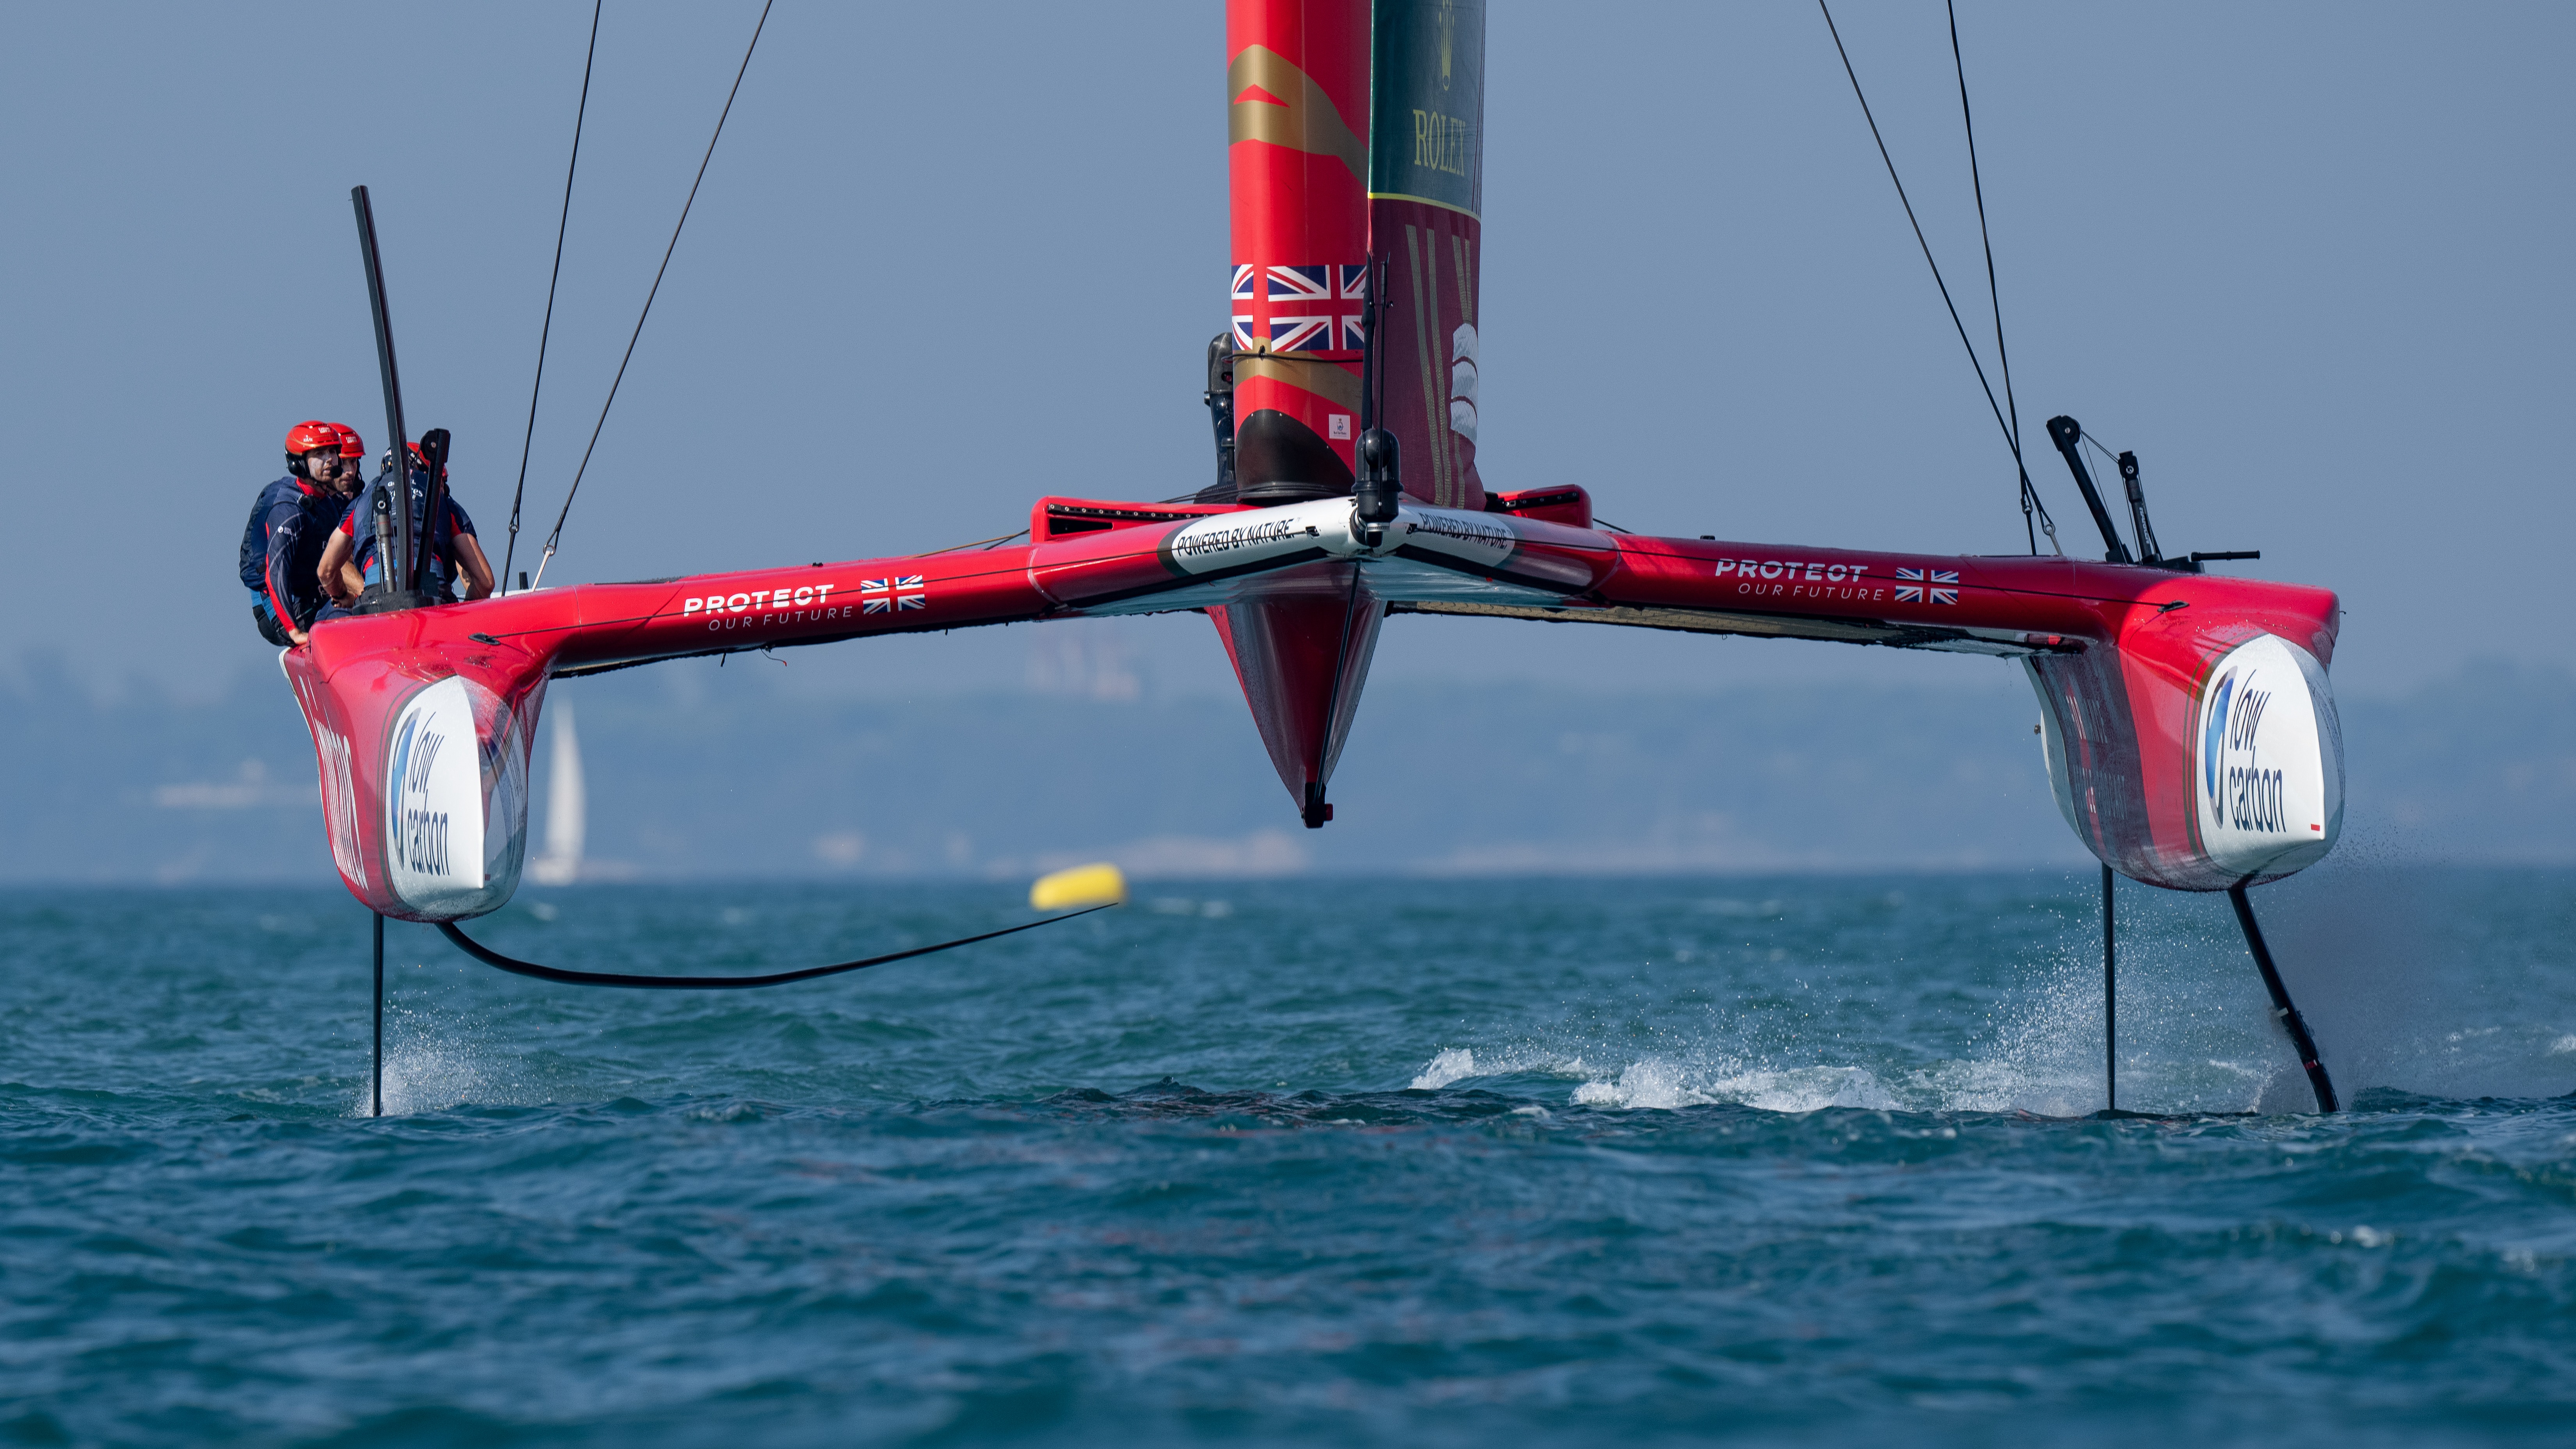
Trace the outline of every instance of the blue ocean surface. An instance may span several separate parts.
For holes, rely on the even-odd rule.
[[[17,891],[0,897],[0,1443],[485,1445],[1778,1443],[2493,1444],[2576,1439],[2576,871],[2327,868],[2254,895],[2352,1110],[2317,1116],[2223,901],[2123,887],[2118,1079],[2125,1116],[2104,1116],[2099,926],[2091,875],[1146,884],[1130,907],[947,954],[772,991],[687,994],[569,988],[492,972],[420,926],[390,927],[387,1117],[368,1118],[368,917],[337,890]],[[506,952],[577,969],[745,973],[847,958],[1030,919],[1017,885],[719,885],[534,888],[473,931]]]

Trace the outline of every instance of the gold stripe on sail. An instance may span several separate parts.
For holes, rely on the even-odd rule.
[[[1340,158],[1354,179],[1365,183],[1368,157],[1365,140],[1348,126],[1327,93],[1297,66],[1265,46],[1251,45],[1240,52],[1228,66],[1229,144],[1253,139],[1308,154]],[[1243,98],[1246,91],[1256,86],[1279,102]]]
[[[1361,411],[1361,379],[1335,361],[1284,355],[1236,352],[1234,368],[1238,387],[1247,379],[1263,378],[1305,390],[1354,413]]]

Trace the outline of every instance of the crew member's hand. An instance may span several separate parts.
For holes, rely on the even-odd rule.
[[[305,631],[290,627],[288,633],[293,645],[300,648],[308,642],[309,634]]]

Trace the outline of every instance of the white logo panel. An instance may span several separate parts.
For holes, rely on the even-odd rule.
[[[421,689],[404,705],[391,734],[383,778],[385,849],[393,890],[407,905],[428,914],[475,910],[486,884],[484,851],[485,799],[473,700],[463,679],[451,676]]]
[[[1178,572],[1191,575],[1258,568],[1322,549],[1327,531],[1347,535],[1348,500],[1327,500],[1250,512],[1204,517],[1173,531],[1162,544],[1163,557]]]
[[[2323,670],[2307,652],[2269,634],[2231,649],[2210,673],[2198,700],[2192,783],[2202,850],[2220,869],[2239,875],[2287,873],[2322,859],[2339,835],[2342,809],[2342,764],[2339,726]]]

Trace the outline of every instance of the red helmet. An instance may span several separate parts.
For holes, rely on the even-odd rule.
[[[298,457],[313,450],[341,445],[346,430],[333,423],[316,420],[307,420],[296,425],[287,432],[284,448],[287,454]]]
[[[346,425],[332,424],[341,437],[341,456],[345,459],[362,459],[365,455],[365,448],[360,434],[353,428]]]
[[[425,472],[428,466],[428,462],[421,446],[418,442],[411,442],[406,444],[409,454],[411,467]],[[447,477],[447,470],[443,464],[440,470],[440,479],[443,483]]]

